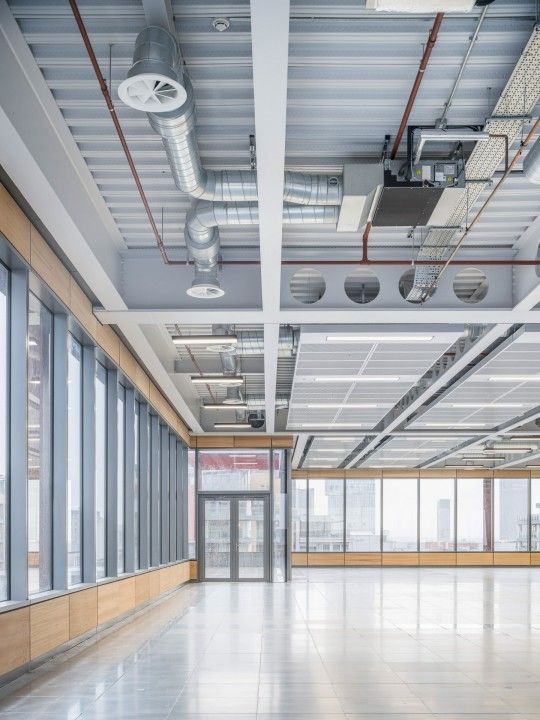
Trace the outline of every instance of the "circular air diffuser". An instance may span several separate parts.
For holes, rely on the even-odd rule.
[[[200,299],[209,299],[222,297],[225,293],[217,284],[197,283],[194,282],[191,287],[186,290],[186,292],[189,296]]]
[[[119,85],[118,92],[120,99],[127,105],[139,111],[158,113],[170,112],[182,106],[187,97],[186,89],[177,81],[170,77],[155,73],[141,73],[128,77]]]

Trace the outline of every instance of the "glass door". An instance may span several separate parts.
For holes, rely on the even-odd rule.
[[[221,496],[201,495],[199,502],[200,553],[201,575],[202,580],[262,581],[270,579],[269,537],[269,505],[267,496]]]

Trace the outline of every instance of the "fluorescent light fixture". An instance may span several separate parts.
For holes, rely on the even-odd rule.
[[[29,379],[28,382],[30,384],[37,385],[41,384],[41,383],[40,379]]]
[[[248,408],[247,404],[243,403],[234,405],[215,403],[217,404],[208,403],[210,404],[203,404],[201,408],[208,410],[247,410]]]
[[[319,453],[331,453],[342,454],[344,451],[344,449],[320,448],[322,449],[313,449],[309,450],[310,454]]]
[[[483,449],[487,452],[499,451],[503,451],[507,453],[526,453],[538,450],[538,446],[522,445],[516,445],[494,444],[492,447]]]
[[[183,336],[173,336],[172,340],[175,345],[200,345],[204,346],[213,345],[230,345],[237,344],[237,336],[233,335],[185,335]]]
[[[445,428],[451,430],[454,428],[463,428],[486,427],[488,423],[473,422],[469,423],[458,423],[436,422],[426,422],[421,424],[426,427],[436,427]]]
[[[319,460],[335,462],[335,458],[331,457],[321,456],[322,457],[314,458],[315,463],[316,462],[320,461]]]
[[[495,402],[493,403],[442,403],[438,404],[438,407],[451,408],[476,409],[503,408],[519,408],[524,407],[524,403],[501,403]]]
[[[486,460],[490,461],[497,460],[506,460],[505,456],[496,456],[474,455],[463,455],[462,457],[466,460],[481,460],[485,461]]]
[[[434,339],[434,335],[410,335],[404,334],[402,335],[359,335],[349,336],[331,335],[327,336],[326,341],[338,344],[351,344],[374,343],[395,343],[418,342],[428,342]]]
[[[525,382],[529,381],[534,382],[540,382],[540,375],[503,375],[499,376],[489,376],[489,382]]]
[[[195,384],[213,384],[233,386],[239,386],[243,384],[244,380],[243,376],[223,375],[201,375],[199,376],[191,376],[191,381]],[[234,405],[230,407],[234,407]]]
[[[314,403],[310,404],[306,404],[308,409],[344,409],[348,408],[355,409],[374,409],[380,406],[376,403],[353,403],[349,404],[345,403]]]
[[[320,377],[318,376],[314,378],[314,382],[342,382],[346,383],[355,382],[372,382],[376,383],[387,382],[398,382],[401,378],[398,376],[387,376],[344,375],[340,376],[324,376]]]
[[[312,428],[329,428],[333,427],[340,428],[357,428],[369,426],[369,424],[365,423],[301,423],[299,427]]]
[[[236,423],[231,423],[221,422],[216,424],[215,422],[214,427],[218,429],[250,429],[251,425],[248,423],[244,423],[240,422]]]

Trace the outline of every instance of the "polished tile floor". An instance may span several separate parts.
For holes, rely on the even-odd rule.
[[[0,700],[0,719],[111,720],[179,720],[187,717],[196,720],[296,720],[312,718],[363,720],[489,720],[540,720],[540,568],[346,569],[297,570],[291,584],[205,584],[188,586],[128,624],[106,636],[82,651],[73,651],[34,673],[33,681]]]

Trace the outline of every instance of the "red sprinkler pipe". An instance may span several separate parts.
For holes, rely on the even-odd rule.
[[[415,80],[398,130],[390,156],[391,160],[395,159],[398,150],[405,130],[408,124],[409,118],[413,107],[431,55],[432,51],[437,39],[438,33],[445,13],[437,13],[434,24],[430,32]]]

